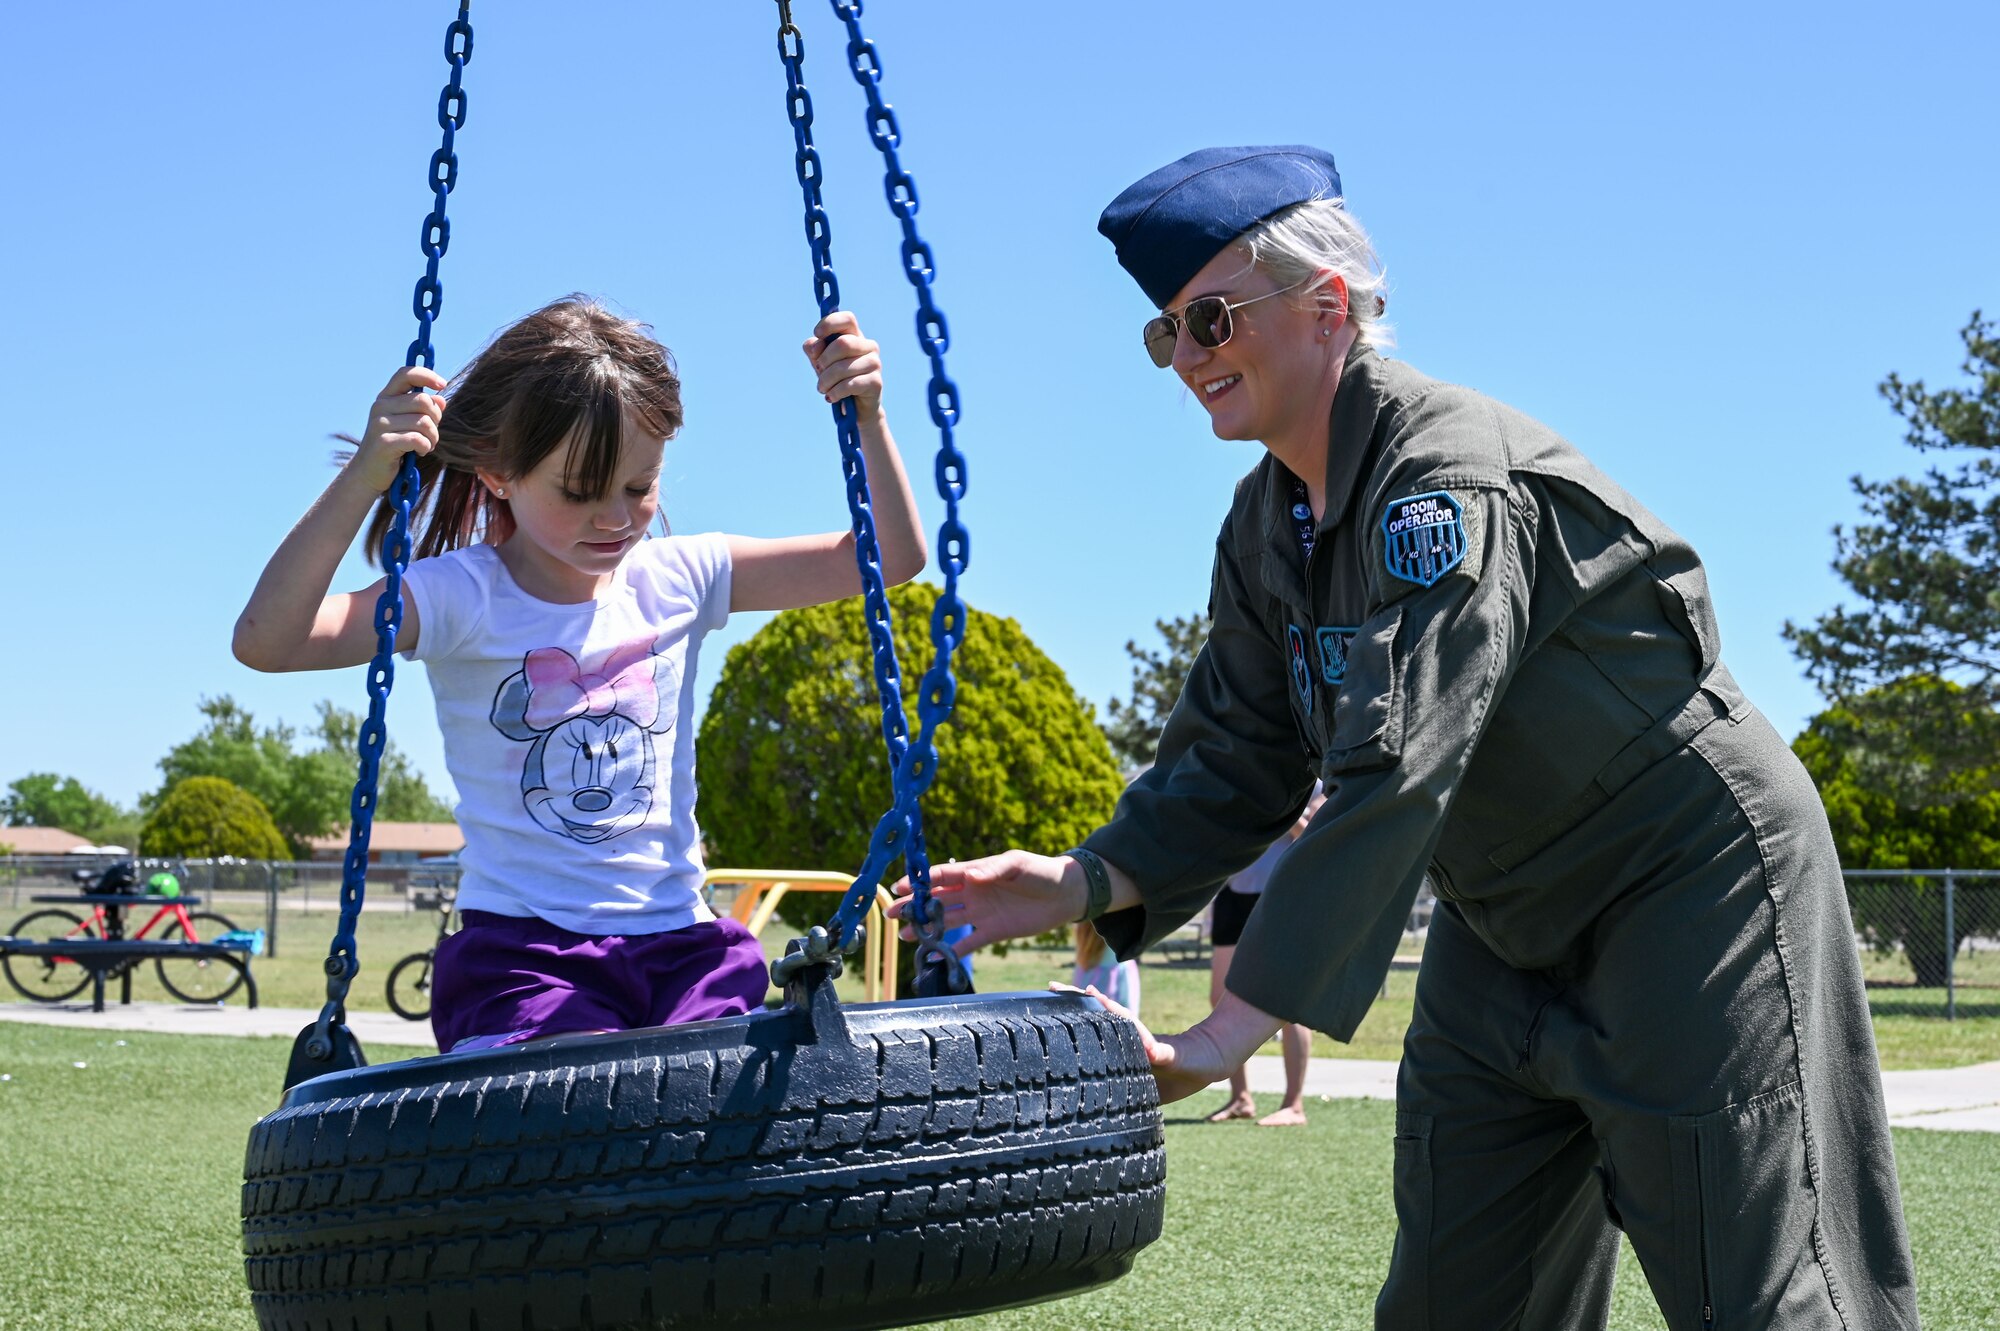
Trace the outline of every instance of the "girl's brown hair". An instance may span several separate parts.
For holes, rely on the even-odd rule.
[[[1076,922],[1074,934],[1076,966],[1087,969],[1100,965],[1107,949],[1106,941],[1089,921]]]
[[[531,471],[566,440],[575,439],[566,463],[570,490],[595,500],[612,484],[619,459],[623,421],[627,413],[650,433],[672,438],[683,422],[679,380],[671,353],[653,337],[648,325],[619,317],[587,297],[572,294],[543,307],[502,331],[450,382],[436,449],[416,460],[423,491],[412,517],[416,558],[430,557],[483,540],[498,543],[513,533],[514,524],[508,503],[491,494],[477,479],[476,467],[514,479]],[[377,560],[394,511],[386,495],[371,517],[365,544],[370,560]]]

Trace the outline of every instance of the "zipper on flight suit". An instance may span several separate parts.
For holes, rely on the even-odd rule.
[[[1532,1057],[1532,1042],[1547,1009],[1560,995],[1559,991],[1549,995],[1537,1008],[1525,1030],[1515,1072],[1525,1071]]]
[[[1701,1315],[1704,1331],[1712,1331],[1715,1323],[1710,1283],[1710,1274],[1707,1256],[1705,1204],[1701,1182],[1702,1177],[1699,1134],[1691,1138],[1694,1157],[1694,1184],[1696,1211],[1696,1235],[1701,1283]]]
[[[1294,519],[1297,525],[1302,558],[1302,573],[1308,641],[1304,645],[1308,654],[1309,688],[1324,706],[1333,707],[1333,700],[1320,697],[1320,676],[1311,655],[1316,646],[1310,637],[1312,627],[1318,623],[1318,607],[1313,578],[1313,559],[1319,543],[1317,537],[1317,518],[1302,520]],[[1325,752],[1315,748],[1310,733],[1310,719],[1301,727],[1300,742],[1307,757],[1317,763],[1325,757]],[[1309,505],[1304,485],[1295,478],[1292,503]]]
[[[1429,873],[1434,893],[1438,898],[1456,903],[1461,900],[1456,891],[1449,874],[1435,858],[1429,865]]]

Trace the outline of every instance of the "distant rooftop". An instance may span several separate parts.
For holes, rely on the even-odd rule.
[[[465,840],[456,822],[393,822],[377,820],[373,825],[370,840],[371,858],[389,854],[408,854],[425,856],[451,854],[464,848]],[[344,853],[349,841],[349,831],[344,828],[328,836],[309,839],[307,843],[316,859],[330,856],[336,858]]]
[[[13,854],[30,855],[62,854],[74,849],[93,845],[88,839],[59,828],[0,826],[0,845],[11,846]]]

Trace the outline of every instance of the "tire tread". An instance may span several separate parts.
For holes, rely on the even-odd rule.
[[[1015,1012],[859,1031],[854,1047],[755,1045],[673,1049],[696,1030],[637,1032],[633,1054],[572,1067],[510,1070],[497,1058],[489,1075],[291,1103],[259,1122],[248,1145],[242,1198],[246,1268],[260,1327],[384,1331],[407,1327],[655,1328],[773,1324],[808,1317],[824,1331],[867,1328],[1051,1297],[1115,1278],[1159,1231],[1165,1187],[1158,1095],[1134,1028],[1096,1007],[1028,1003]]]

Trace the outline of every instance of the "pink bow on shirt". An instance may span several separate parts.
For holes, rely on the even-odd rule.
[[[530,690],[525,710],[525,722],[537,731],[548,731],[570,719],[617,714],[630,720],[643,729],[650,729],[658,719],[659,701],[655,680],[652,641],[640,640],[613,649],[596,672],[586,673],[576,659],[562,648],[536,649],[526,653],[524,671]]]

